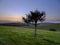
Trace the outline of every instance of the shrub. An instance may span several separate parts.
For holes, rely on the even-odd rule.
[[[48,30],[52,31],[56,31],[56,29],[52,29],[54,28]]]

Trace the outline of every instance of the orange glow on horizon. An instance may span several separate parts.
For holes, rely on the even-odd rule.
[[[0,17],[0,20],[6,20],[15,21],[22,22],[22,17],[8,17],[10,18],[6,17]]]
[[[12,21],[19,22],[23,22],[23,20],[21,16],[20,17],[16,16],[14,17],[0,17],[0,20],[5,20]],[[58,18],[46,18],[46,21],[53,20],[58,20]]]

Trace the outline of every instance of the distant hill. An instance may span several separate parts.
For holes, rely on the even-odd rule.
[[[14,21],[8,21],[8,20],[0,20],[0,25],[3,25],[3,26],[16,26],[16,27],[20,27],[20,26],[30,26],[32,28],[32,25],[34,25],[34,23],[29,23],[28,25],[27,23],[23,23],[23,22],[14,22]],[[38,24],[39,26],[38,27],[41,27],[39,29],[42,29],[42,27],[45,27],[43,29],[46,29],[47,27],[52,27],[52,24],[54,28],[54,25],[57,25],[58,24],[60,25],[60,23],[57,23],[56,22],[55,23],[50,21],[50,22],[43,22],[43,23],[38,22]],[[53,24],[55,24],[53,25]],[[50,26],[51,25],[51,26]]]
[[[19,22],[17,23],[0,23],[0,25],[7,26],[17,26],[15,27],[24,26],[29,26],[29,24]]]

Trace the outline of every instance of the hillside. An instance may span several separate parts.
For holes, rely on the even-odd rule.
[[[43,24],[38,24],[37,29],[41,29],[45,30],[56,29],[58,31],[60,31],[60,23],[45,23]],[[23,26],[26,28],[33,28],[34,30],[34,25],[29,25],[31,26]]]
[[[40,29],[42,30],[38,29],[37,34],[37,39],[35,41],[34,34],[34,29],[21,27],[17,27],[5,26],[0,26],[0,45],[60,45],[60,32],[58,31],[56,32],[44,30]]]

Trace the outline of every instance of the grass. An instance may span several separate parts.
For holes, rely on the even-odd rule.
[[[38,25],[38,27],[36,28],[44,30],[55,29],[58,31],[60,31],[60,23],[55,23],[57,24],[42,24]],[[23,26],[26,28],[30,28],[34,29],[34,25],[28,27],[27,26]]]
[[[54,31],[43,30],[41,29],[42,30],[38,29],[37,32],[37,39],[34,39],[34,29],[30,28],[19,27],[15,27],[5,26],[0,26],[0,45],[60,45],[60,32],[59,31],[53,32]]]

